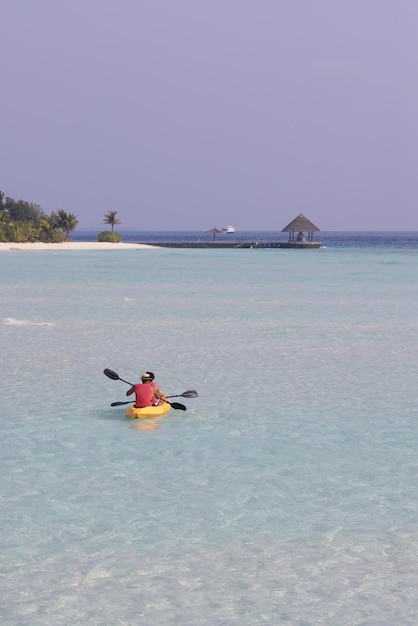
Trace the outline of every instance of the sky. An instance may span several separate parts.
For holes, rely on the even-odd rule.
[[[118,230],[204,230],[232,225],[238,230],[281,230],[301,212],[322,230],[418,230],[418,4],[415,0],[70,0],[0,0],[0,189],[6,196],[39,204],[46,213],[60,209],[78,215],[78,229],[104,229],[103,219],[106,212],[116,210],[122,223]]]

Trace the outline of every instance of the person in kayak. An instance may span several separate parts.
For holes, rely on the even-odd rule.
[[[167,400],[167,396],[160,390],[156,382],[155,381],[155,376],[153,372],[148,371],[141,375],[142,384],[143,383],[149,383],[156,393],[159,399],[166,400]]]
[[[154,380],[155,376],[152,372],[146,372],[141,375],[141,384],[133,385],[126,393],[126,397],[134,393],[136,398],[135,407],[140,408],[151,406],[155,406],[159,404],[163,401],[167,400],[167,396],[160,390]]]

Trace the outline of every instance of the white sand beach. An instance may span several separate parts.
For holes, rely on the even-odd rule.
[[[157,246],[148,245],[146,244],[124,243],[94,242],[74,242],[52,243],[44,243],[40,242],[30,243],[16,243],[12,242],[4,243],[0,242],[0,251],[33,251],[58,250],[62,251],[79,250],[126,250],[157,249]]]

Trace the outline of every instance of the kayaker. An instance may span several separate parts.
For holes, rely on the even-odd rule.
[[[155,375],[151,372],[146,372],[141,375],[141,384],[133,385],[126,393],[126,397],[134,393],[135,393],[136,399],[135,406],[139,408],[158,405],[162,401],[167,400],[167,396],[162,392],[154,381]]]
[[[153,372],[148,371],[141,375],[142,384],[143,383],[150,384],[150,385],[154,390],[158,398],[165,400],[167,399],[167,397],[159,388],[156,382],[155,381],[155,376]]]

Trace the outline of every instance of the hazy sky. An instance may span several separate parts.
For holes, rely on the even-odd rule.
[[[201,230],[233,224],[237,230],[280,230],[302,212],[322,230],[418,230],[418,0],[0,0],[0,108],[0,189],[13,198],[37,203],[48,213],[61,208],[79,215],[79,228],[103,228],[103,214],[116,209],[124,227],[142,230]]]

